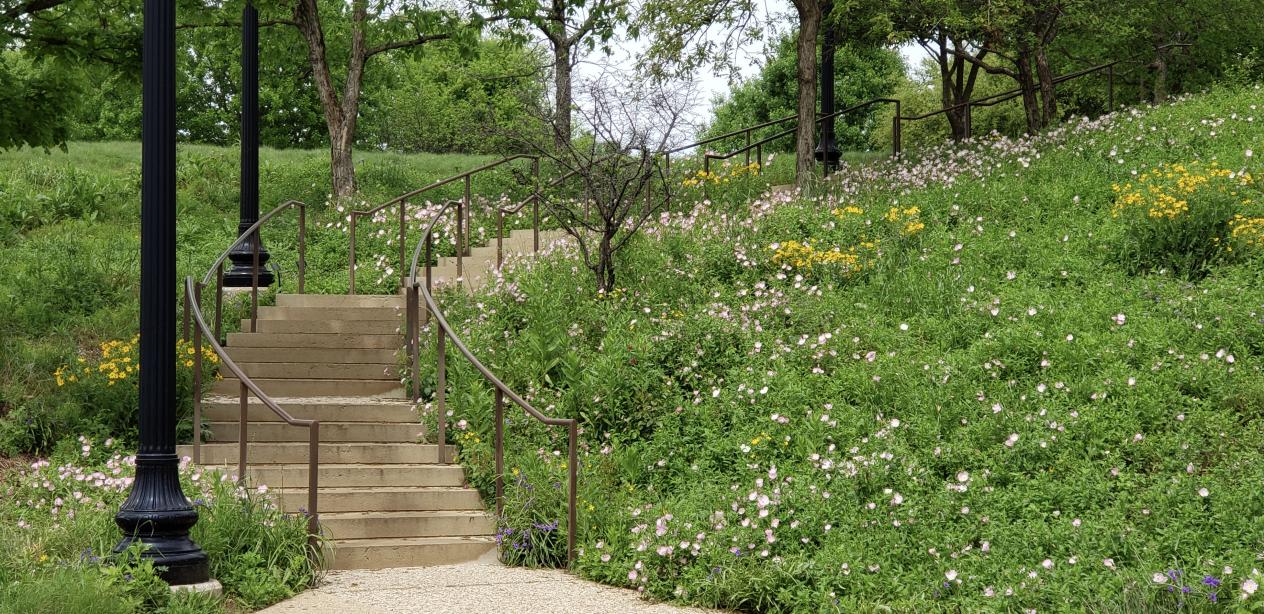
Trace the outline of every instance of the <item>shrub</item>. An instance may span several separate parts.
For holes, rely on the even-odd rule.
[[[1222,168],[1215,161],[1205,164],[1196,161],[1184,164],[1163,164],[1139,175],[1135,181],[1111,186],[1116,196],[1110,215],[1124,224],[1118,253],[1124,265],[1134,271],[1152,271],[1167,270],[1186,277],[1202,277],[1211,265],[1232,260],[1259,245],[1260,231],[1264,229],[1264,218],[1248,215],[1254,210],[1252,197],[1258,189],[1250,173],[1238,173]]]

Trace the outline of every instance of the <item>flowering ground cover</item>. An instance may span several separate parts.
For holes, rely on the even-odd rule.
[[[663,599],[749,611],[1251,611],[1264,609],[1264,496],[1264,262],[1259,254],[1264,198],[1255,150],[1264,152],[1264,90],[1222,89],[1164,106],[1069,122],[1043,136],[1022,139],[986,138],[960,148],[943,146],[914,159],[846,167],[810,199],[792,194],[731,197],[730,185],[693,181],[676,207],[622,254],[618,291],[595,296],[585,273],[562,246],[540,260],[519,262],[478,296],[447,295],[444,310],[484,362],[546,414],[582,419],[579,574]],[[511,407],[508,420],[507,499],[500,535],[504,560],[520,564],[557,564],[565,558],[565,432],[540,426]],[[492,393],[463,361],[449,358],[449,398],[462,458],[479,488],[491,491]]]
[[[247,491],[225,474],[191,467],[186,457],[179,468],[184,489],[201,515],[192,537],[210,556],[213,576],[223,584],[227,600],[188,593],[172,597],[168,586],[159,579],[151,563],[142,563],[133,551],[116,558],[109,554],[121,536],[112,519],[131,488],[136,461],[112,438],[100,442],[84,437],[63,442],[50,459],[37,460],[22,468],[9,468],[0,480],[0,613],[119,612],[222,612],[228,603],[236,611],[248,611],[285,599],[311,584],[317,569],[307,555],[306,519],[282,513],[269,498],[265,485]]]

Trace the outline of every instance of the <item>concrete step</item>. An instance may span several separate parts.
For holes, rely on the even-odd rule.
[[[495,532],[495,522],[492,516],[482,511],[457,511],[350,512],[321,512],[320,521],[322,526],[334,540],[434,537],[475,536],[492,536]]]
[[[401,335],[403,323],[403,312],[393,320],[286,320],[258,319],[255,333],[275,333],[292,334],[299,333],[369,335]],[[246,318],[241,321],[241,331],[250,331],[250,319]]]
[[[453,464],[364,464],[322,463],[318,469],[319,488],[354,487],[461,487],[466,483],[462,466]],[[247,468],[253,484],[264,484],[277,489],[306,488],[308,481],[308,466],[305,462],[294,464],[254,465]]]
[[[299,396],[348,396],[404,398],[405,392],[398,380],[358,380],[250,378],[270,397]],[[211,390],[212,394],[225,395],[239,395],[240,385],[236,378],[226,378],[215,383]]]
[[[328,334],[304,332],[300,333],[230,333],[227,339],[229,347],[292,348],[357,349],[388,349],[395,350],[403,346],[402,335],[393,331],[389,334],[356,334],[352,333]],[[249,330],[248,320],[245,330]]]
[[[438,462],[438,446],[431,444],[397,443],[321,443],[319,450],[319,460],[321,464],[433,464]],[[308,443],[247,443],[248,465],[287,464],[304,464],[308,462]],[[204,443],[201,447],[201,464],[208,466],[231,465],[230,469],[235,469],[238,459],[238,443]],[[192,445],[178,446],[177,455],[192,457]],[[448,460],[452,460],[456,452],[455,446],[448,446]]]
[[[295,418],[320,420],[322,424],[330,422],[389,422],[418,423],[418,418],[411,402],[403,399],[368,399],[352,397],[273,397],[274,401]],[[214,422],[236,422],[239,418],[239,398],[234,395],[222,396],[209,396],[204,398],[202,412],[204,420]],[[252,422],[280,422],[281,418],[252,396],[248,401],[248,419]]]
[[[259,318],[271,320],[372,321],[383,320],[397,322],[402,316],[401,311],[404,305],[383,307],[289,307],[271,306],[259,307]]]
[[[239,365],[251,379],[319,379],[342,380],[392,380],[398,382],[398,367],[393,359],[390,363],[364,363],[344,364],[332,363],[238,362]]]
[[[354,363],[377,364],[394,364],[397,358],[395,349],[354,349],[332,348],[291,348],[227,347],[229,355],[236,363]]]
[[[421,425],[416,423],[327,422],[321,422],[320,427],[320,441],[325,442],[392,442],[401,443],[416,442],[420,440]],[[247,423],[247,437],[249,442],[308,442],[307,427],[292,426],[284,422],[261,422],[259,423]],[[236,420],[229,422],[210,422],[211,441],[220,442],[239,442],[239,424]]]
[[[444,565],[475,560],[495,551],[496,545],[493,537],[420,537],[405,539],[370,539],[337,541],[332,568],[337,569],[381,569],[397,567]]]
[[[434,511],[445,510],[482,511],[481,499],[477,490],[461,487],[325,487],[320,485],[318,496],[319,513],[370,511],[378,512],[397,511]],[[287,489],[279,492],[278,501],[284,511],[297,511],[308,506],[307,488]]]
[[[295,307],[308,308],[312,307],[333,308],[359,308],[404,307],[404,301],[394,295],[331,295],[309,294],[279,294],[276,299],[276,306],[281,307]]]

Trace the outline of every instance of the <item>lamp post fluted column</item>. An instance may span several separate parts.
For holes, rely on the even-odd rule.
[[[820,82],[821,112],[822,119],[820,127],[820,139],[815,152],[816,159],[824,164],[824,174],[828,175],[837,169],[840,156],[834,129],[837,118],[829,116],[835,112],[835,59],[837,24],[830,20],[832,9],[832,3],[824,9],[824,26],[822,46],[822,54],[818,76]]]
[[[240,133],[240,170],[239,235],[249,229],[259,218],[259,40],[258,12],[248,1],[242,16],[242,67]],[[271,256],[261,242],[260,234],[256,232],[247,240],[232,250],[229,256],[232,266],[224,275],[224,285],[228,287],[251,287],[253,282],[254,243],[259,243],[259,285],[268,286],[275,282],[273,273],[266,266]]]
[[[176,123],[175,0],[144,0],[141,226],[141,257],[139,383],[139,449],[136,458],[136,475],[130,493],[114,519],[125,535],[114,551],[119,553],[139,541],[148,547],[143,555],[164,569],[161,576],[173,586],[208,582],[209,576],[208,556],[190,538],[189,529],[197,523],[198,513],[181,489],[176,448]]]

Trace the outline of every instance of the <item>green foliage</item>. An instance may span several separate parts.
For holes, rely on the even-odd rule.
[[[622,288],[601,296],[582,292],[585,276],[566,252],[515,269],[476,297],[442,296],[448,321],[467,323],[462,336],[474,352],[547,416],[580,419],[579,574],[657,598],[742,611],[965,611],[1082,609],[1092,611],[1233,611],[1258,607],[1259,464],[1264,329],[1259,321],[1260,224],[1233,235],[1235,215],[1259,216],[1241,201],[1259,197],[1239,189],[1228,219],[1217,213],[1221,240],[1233,239],[1235,258],[1207,261],[1197,277],[1156,274],[1121,260],[1121,237],[1146,219],[1112,215],[1120,187],[1163,164],[1215,161],[1241,181],[1264,134],[1258,119],[1264,95],[1256,88],[1222,90],[1167,106],[1074,122],[1035,138],[984,138],[956,150],[942,145],[921,158],[844,168],[809,199],[786,195],[730,200],[712,183],[712,207],[689,208],[650,228],[621,255]],[[502,558],[529,566],[560,558],[564,550],[536,527],[565,517],[564,492],[548,489],[565,475],[565,429],[544,427],[510,404],[506,409],[506,511],[501,521]],[[493,480],[489,388],[463,360],[449,359],[452,437],[476,487],[489,494]],[[828,255],[865,242],[876,244],[866,267],[849,275]],[[1152,246],[1180,258],[1181,242]],[[1189,208],[1219,204],[1191,197]]]
[[[1260,195],[1260,188],[1249,173],[1237,174],[1212,161],[1207,165],[1194,161],[1186,164],[1178,163],[1161,165],[1143,172],[1133,182],[1112,186],[1117,195],[1111,215],[1120,221],[1119,257],[1124,265],[1134,271],[1171,271],[1183,276],[1196,278],[1205,275],[1213,264],[1232,261],[1261,245],[1262,222],[1256,202]]]
[[[734,87],[728,95],[714,101],[714,119],[700,136],[705,139],[773,120],[795,116],[797,108],[796,53],[794,36],[784,36],[757,76]],[[838,47],[835,54],[835,109],[841,109],[874,98],[890,96],[901,79],[905,68],[897,51],[885,48],[845,44]],[[870,148],[870,133],[876,129],[881,105],[876,105],[867,109],[843,115],[836,124],[836,138],[842,151]],[[788,136],[764,146],[766,152],[791,152],[794,145],[793,136]],[[756,131],[751,137],[754,142],[794,127],[792,122]],[[745,144],[740,136],[708,146],[716,151],[727,151]]]
[[[0,149],[20,148],[24,146],[45,149],[64,146],[70,132],[70,119],[78,107],[79,95],[85,87],[83,75],[69,63],[53,58],[41,57],[14,51],[8,51],[0,47],[0,107],[6,110],[0,117]]]
[[[386,149],[405,152],[460,152],[504,156],[523,147],[511,137],[529,134],[546,135],[544,128],[529,112],[541,107],[545,93],[539,70],[544,60],[529,49],[506,39],[484,39],[479,42],[472,57],[453,44],[441,42],[430,45],[421,53],[391,64],[389,83],[371,94],[376,102],[366,117],[362,141]]]
[[[117,555],[109,554],[121,537],[112,517],[128,493],[134,471],[135,457],[124,457],[116,440],[67,439],[51,457],[20,472],[6,475],[0,482],[6,495],[0,507],[0,612],[223,612],[225,601],[203,595],[174,595],[158,576],[152,561],[141,556],[140,543]],[[187,461],[181,465],[182,490],[192,497],[200,518],[191,535],[210,557],[212,575],[224,585],[226,595],[238,608],[259,609],[292,595],[314,581],[319,560],[309,559],[305,517],[283,514],[262,490],[246,490],[218,472],[188,467]]]

